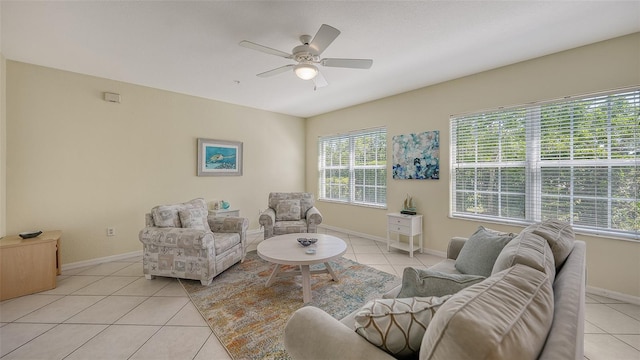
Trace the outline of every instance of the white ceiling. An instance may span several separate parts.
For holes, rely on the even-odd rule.
[[[2,1],[0,5],[0,45],[4,58],[85,74],[303,117],[308,117],[509,64],[640,31],[640,1],[41,1]],[[331,68],[320,68],[330,85],[314,91],[312,82],[298,79],[291,71],[269,78],[259,78],[254,75],[287,64],[293,61],[238,46],[240,40],[247,40],[287,52],[297,45],[301,34],[314,35],[323,22],[337,28],[342,32],[321,56],[326,57],[349,58],[371,58],[375,62],[370,70]]]

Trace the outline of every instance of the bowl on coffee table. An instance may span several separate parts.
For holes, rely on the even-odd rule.
[[[310,246],[311,245],[317,242],[317,238],[309,238],[299,237],[301,238],[297,238],[297,241],[304,247]]]

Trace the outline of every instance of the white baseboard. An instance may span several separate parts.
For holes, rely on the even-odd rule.
[[[601,296],[609,298],[627,303],[635,304],[636,305],[640,305],[640,297],[638,297],[605,289],[590,286],[586,286],[586,291],[588,294],[592,294]]]
[[[332,226],[324,225],[319,225],[319,227],[330,230],[344,233],[375,241],[381,242],[386,244],[387,240],[386,238],[374,236],[369,234],[361,233],[350,230]],[[423,249],[423,253],[440,257],[446,258],[446,252],[438,251],[430,249]]]
[[[120,260],[129,258],[133,257],[142,256],[143,254],[142,250],[138,250],[133,252],[115,255],[82,261],[65,264],[62,265],[62,271],[74,269],[89,266],[97,265],[102,263]]]

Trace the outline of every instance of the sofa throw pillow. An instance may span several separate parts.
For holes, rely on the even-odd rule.
[[[205,230],[210,231],[210,227],[207,220],[208,210],[197,207],[192,208],[188,207],[184,209],[178,211],[181,223],[183,228],[191,228],[201,230]]]
[[[545,220],[537,226],[533,233],[542,237],[548,242],[554,257],[556,269],[559,269],[572,251],[575,239],[575,235],[572,227],[569,223],[557,220]]]
[[[283,221],[293,221],[301,219],[300,210],[300,199],[289,199],[287,200],[280,200],[276,207],[276,220]]]
[[[423,336],[435,312],[450,296],[443,297],[421,297],[372,300],[365,304],[355,315],[355,322],[356,332],[376,346],[398,358],[409,357],[419,352]]]
[[[179,216],[179,211],[188,208],[200,208],[207,210],[206,201],[202,198],[197,198],[184,203],[165,205],[156,206],[150,212],[156,227],[183,227]]]
[[[550,276],[552,283],[555,279],[556,269],[553,255],[550,247],[545,239],[531,231],[522,231],[520,234],[505,246],[497,258],[492,269],[492,274],[500,272],[517,264],[525,265],[546,273]]]
[[[403,272],[401,289],[397,297],[400,298],[417,297],[440,296],[451,295],[469,286],[477,283],[483,281],[485,277],[476,275],[443,273],[438,271],[427,269],[417,269],[410,267],[406,267]]]
[[[487,277],[490,276],[496,259],[506,244],[510,242],[516,235],[512,233],[505,233],[479,226],[477,231],[469,237],[463,246],[455,262],[455,268],[463,274],[467,274],[478,275]]]
[[[448,359],[491,359],[495,360],[536,359],[544,345],[554,319],[554,297],[552,283],[547,274],[526,266],[518,264],[483,281],[467,288],[454,295],[439,308],[426,331],[421,345],[420,360]]]

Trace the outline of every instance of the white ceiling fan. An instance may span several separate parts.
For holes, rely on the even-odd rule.
[[[276,75],[292,69],[297,76],[304,80],[313,80],[316,88],[327,86],[328,84],[316,65],[321,65],[327,67],[335,67],[359,69],[368,69],[372,66],[373,60],[367,59],[327,58],[319,58],[322,53],[337,37],[340,33],[340,31],[324,23],[313,38],[309,35],[304,35],[300,36],[301,45],[294,47],[290,54],[282,51],[261,45],[245,40],[241,41],[238,45],[251,49],[293,60],[298,64],[290,64],[258,74],[259,77],[267,77]]]

